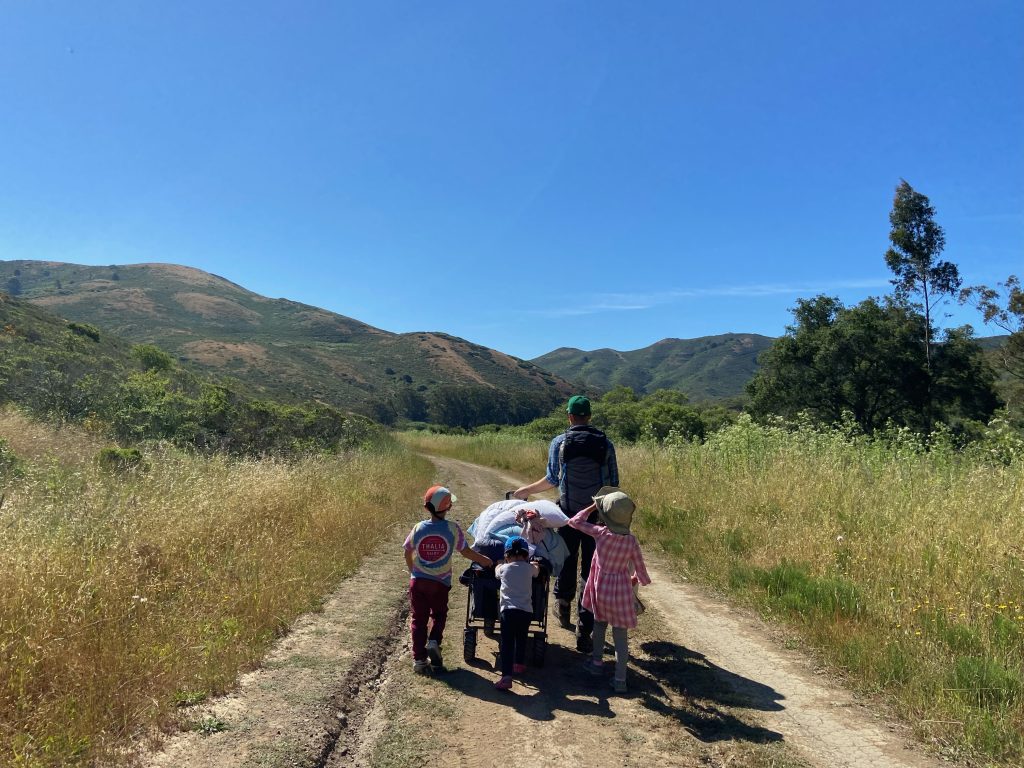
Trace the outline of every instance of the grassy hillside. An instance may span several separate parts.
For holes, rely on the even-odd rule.
[[[125,445],[147,440],[168,440],[179,446],[202,451],[252,455],[334,452],[379,432],[368,420],[320,403],[288,404],[249,397],[232,383],[214,380],[175,363],[172,357],[152,344],[133,345],[89,323],[69,322],[27,302],[0,293],[0,406],[11,404],[28,414],[55,423],[78,423]]]
[[[641,395],[662,388],[684,391],[693,401],[739,396],[757,368],[756,356],[773,342],[771,338],[754,334],[724,334],[694,339],[665,339],[643,349],[623,352],[610,349],[587,351],[571,348],[561,348],[534,359],[534,363],[574,382],[578,382],[592,390],[603,391],[619,385],[629,386]]]
[[[148,264],[95,267],[43,261],[0,261],[0,288],[74,321],[92,323],[132,342],[154,343],[184,361],[239,380],[250,391],[292,401],[315,400],[381,417],[396,400],[407,401],[410,394],[423,398],[438,387],[455,386],[530,393],[546,409],[570,394],[571,385],[531,363],[446,334],[430,332],[394,334],[310,305],[260,296],[220,277],[191,268],[164,264]]]

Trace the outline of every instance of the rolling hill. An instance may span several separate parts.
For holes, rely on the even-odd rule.
[[[94,324],[130,341],[155,344],[195,367],[239,381],[249,392],[292,402],[314,400],[375,416],[399,395],[428,396],[431,391],[444,386],[471,387],[523,394],[542,411],[570,395],[572,385],[534,364],[447,334],[430,332],[394,334],[319,308],[292,301],[263,297],[223,278],[193,268],[167,264],[144,264],[97,267],[49,261],[0,261],[0,290],[30,301],[68,319]]]
[[[588,351],[571,348],[560,348],[534,359],[537,365],[593,390],[604,391],[619,385],[629,386],[642,395],[660,388],[682,390],[694,401],[732,397],[741,394],[745,385],[757,369],[757,355],[772,344],[773,338],[754,334],[730,334],[691,339],[665,339],[645,348],[625,352],[608,349]]]

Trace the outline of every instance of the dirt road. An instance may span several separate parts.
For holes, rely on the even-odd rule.
[[[184,715],[196,729],[174,737],[144,760],[150,766],[374,766],[565,766],[716,766],[858,768],[924,768],[938,764],[901,736],[906,729],[876,717],[846,692],[815,673],[810,662],[795,651],[783,650],[756,617],[734,609],[674,577],[652,552],[648,566],[654,583],[643,591],[649,609],[631,638],[630,693],[613,695],[606,680],[594,680],[582,671],[571,633],[550,623],[551,643],[544,669],[531,668],[511,692],[494,691],[496,642],[481,636],[477,662],[467,666],[460,656],[466,589],[454,585],[444,650],[448,673],[430,679],[411,673],[404,588],[407,580],[399,547],[406,531],[395,531],[354,577],[343,583],[321,613],[305,616],[269,655],[263,668],[242,678],[237,693]],[[452,487],[459,499],[453,518],[465,525],[519,479],[463,462],[438,457],[436,480]]]

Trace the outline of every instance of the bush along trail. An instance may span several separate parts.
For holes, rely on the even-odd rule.
[[[414,675],[409,652],[405,566],[400,549],[406,530],[396,527],[388,542],[370,555],[357,573],[342,584],[321,613],[306,615],[272,651],[260,669],[242,678],[234,695],[192,708],[183,717],[193,729],[173,737],[144,760],[150,766],[493,766],[591,765],[596,766],[748,766],[756,768],[812,766],[919,767],[938,765],[904,735],[907,729],[887,719],[873,702],[860,701],[825,678],[798,651],[782,649],[757,617],[726,605],[677,579],[653,552],[649,564],[654,583],[643,593],[649,607],[631,638],[630,692],[614,695],[606,680],[591,678],[582,668],[571,633],[552,623],[545,667],[530,667],[509,692],[495,691],[497,642],[481,635],[474,663],[462,659],[461,636],[467,590],[456,583],[451,591],[449,620],[443,650],[448,672],[435,676]],[[435,481],[451,487],[460,499],[450,517],[464,526],[520,478],[449,458],[435,458]]]

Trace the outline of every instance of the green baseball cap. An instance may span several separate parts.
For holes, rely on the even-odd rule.
[[[591,416],[591,405],[590,401],[586,396],[580,395],[576,395],[569,398],[566,410],[568,414],[579,416]]]

